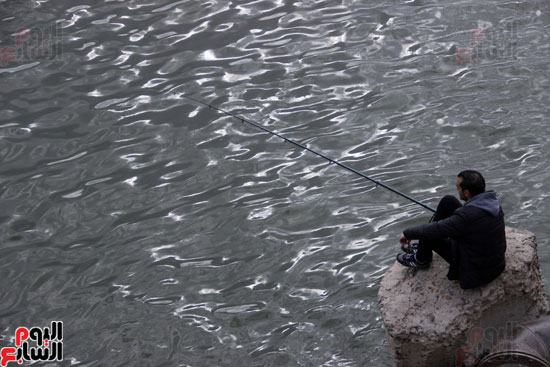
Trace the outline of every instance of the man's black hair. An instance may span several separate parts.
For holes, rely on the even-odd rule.
[[[456,176],[462,178],[462,182],[460,184],[462,190],[468,190],[472,196],[472,197],[478,194],[485,192],[485,181],[483,177],[479,172],[472,170],[465,170],[461,172]]]

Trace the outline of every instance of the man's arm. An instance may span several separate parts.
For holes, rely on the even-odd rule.
[[[405,229],[403,233],[405,240],[420,239],[426,239],[430,240],[435,239],[444,239],[450,237],[460,237],[466,233],[468,225],[463,213],[459,212],[452,215],[452,216],[443,220]]]

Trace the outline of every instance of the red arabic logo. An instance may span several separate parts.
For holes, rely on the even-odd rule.
[[[63,321],[53,321],[50,328],[47,327],[42,329],[38,327],[33,327],[29,329],[25,327],[20,327],[15,330],[15,347],[5,347],[0,350],[0,367],[6,367],[8,363],[17,361],[18,364],[22,364],[25,361],[63,361]],[[30,347],[29,345],[32,340],[38,346]]]
[[[15,31],[15,44],[0,47],[0,68],[4,68],[11,64],[35,61],[41,58],[54,59],[61,56],[62,52],[62,46],[61,42],[62,34],[62,28],[61,23],[56,23],[43,28],[35,27],[28,29],[23,28]]]
[[[517,24],[514,22],[508,22],[497,27],[482,29],[484,28],[478,27],[469,31],[469,47],[459,47],[456,51],[456,65],[461,66],[466,63],[476,64],[483,59],[512,58],[516,57]]]

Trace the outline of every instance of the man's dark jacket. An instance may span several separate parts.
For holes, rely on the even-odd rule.
[[[453,254],[449,269],[448,278],[452,280],[459,279],[462,289],[474,288],[486,284],[501,274],[505,267],[505,254],[506,246],[504,214],[498,202],[494,191],[488,191],[477,195],[466,202],[464,206],[459,208],[448,218],[435,222],[406,229],[403,233],[407,239],[432,240],[445,240],[449,238]]]

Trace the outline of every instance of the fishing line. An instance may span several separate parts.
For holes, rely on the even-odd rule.
[[[300,143],[286,137],[259,124],[215,106],[201,101],[187,95],[179,94],[182,97],[199,104],[222,113],[228,116],[236,119],[242,122],[262,130],[283,140],[301,148],[318,156],[349,171],[374,183],[378,186],[380,186],[425,208],[435,213],[437,211],[429,206],[395,189],[354,169],[344,164],[310,148]]]

